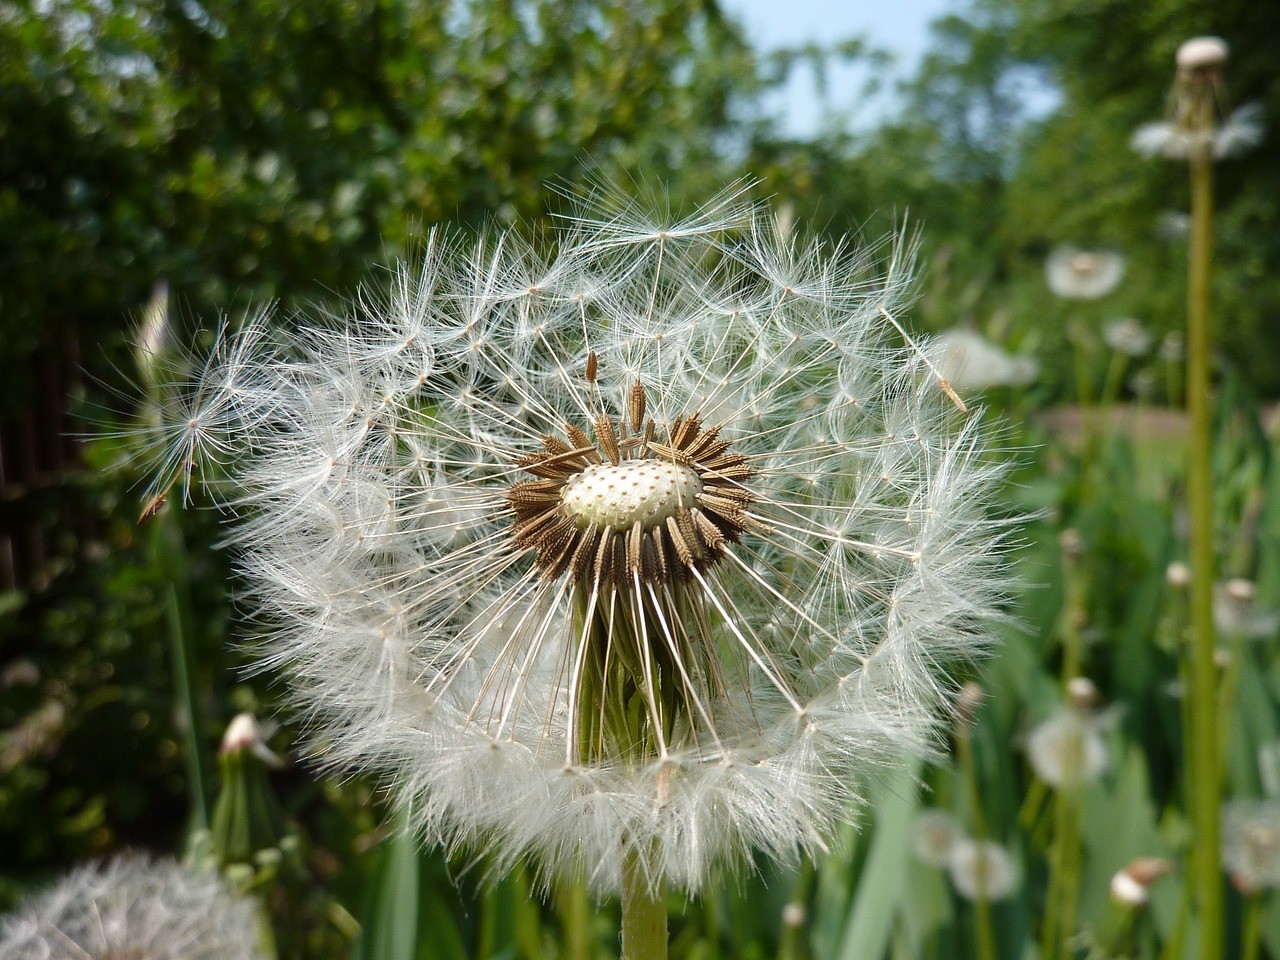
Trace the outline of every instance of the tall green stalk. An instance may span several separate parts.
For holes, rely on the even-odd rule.
[[[980,843],[987,841],[987,832],[983,812],[980,786],[972,743],[972,732],[968,724],[961,723],[957,728],[955,739],[956,748],[970,808],[970,818],[975,839]],[[988,894],[985,869],[978,872],[978,896],[974,899],[977,952],[979,960],[997,960],[990,898]]]
[[[199,696],[195,672],[196,660],[192,630],[194,621],[191,606],[189,572],[181,529],[170,507],[155,517],[152,546],[155,563],[166,573],[165,605],[174,693],[186,742],[188,791],[190,796],[190,828],[193,833],[208,830],[210,825],[208,800],[210,779],[198,704]]]
[[[647,876],[643,864],[643,853],[629,848],[623,859],[621,951],[622,960],[668,960],[667,913],[663,884]]]
[[[1220,778],[1216,668],[1214,663],[1213,584],[1215,579],[1211,475],[1211,437],[1212,417],[1209,377],[1213,194],[1211,154],[1208,143],[1193,152],[1190,160],[1191,216],[1188,293],[1187,390],[1189,420],[1188,502],[1192,580],[1190,585],[1191,639],[1191,737],[1188,778],[1192,834],[1191,864],[1197,907],[1199,957],[1203,960],[1221,960],[1223,932],[1223,896],[1219,865]],[[1208,96],[1199,97],[1194,107],[1193,128],[1210,131],[1213,124],[1213,102]]]

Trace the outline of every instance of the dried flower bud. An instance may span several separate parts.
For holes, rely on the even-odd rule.
[[[1174,561],[1167,566],[1166,573],[1166,583],[1171,587],[1181,590],[1185,589],[1189,586],[1191,578],[1190,568],[1187,564],[1180,561]]]

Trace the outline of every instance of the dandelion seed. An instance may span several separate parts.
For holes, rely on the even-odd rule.
[[[1110,251],[1085,251],[1064,245],[1053,250],[1046,262],[1046,276],[1049,287],[1057,295],[1066,299],[1092,300],[1100,298],[1110,293],[1118,286],[1124,275],[1125,259],[1121,254]]]
[[[303,328],[274,348],[254,331],[223,346],[201,391],[243,414],[235,456],[175,429],[163,466],[216,454],[240,483],[234,538],[267,627],[263,663],[283,669],[334,766],[383,773],[424,834],[494,856],[497,870],[526,857],[550,875],[578,871],[600,890],[616,888],[625,850],[656,886],[666,879],[695,891],[716,865],[742,863],[753,848],[784,859],[821,846],[880,764],[931,743],[949,687],[943,665],[981,650],[1002,585],[1001,542],[1008,524],[984,515],[1000,470],[984,458],[973,420],[956,410],[919,350],[901,344],[888,308],[905,298],[904,250],[893,246],[890,276],[876,277],[866,251],[801,243],[732,190],[682,222],[654,217],[608,195],[572,216],[548,261],[508,234],[464,247],[431,240],[420,265],[400,267],[389,294],[362,293],[349,319]]]
[[[103,865],[78,868],[46,892],[34,896],[0,922],[0,960],[203,960],[254,960],[260,956],[255,941],[257,928],[252,903],[232,894],[215,875],[197,874],[174,862],[122,856]]]

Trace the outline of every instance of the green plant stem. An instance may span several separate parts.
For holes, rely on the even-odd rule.
[[[153,557],[165,577],[165,605],[175,698],[187,742],[187,771],[190,800],[191,831],[208,831],[210,824],[208,797],[208,763],[205,753],[194,668],[196,660],[191,628],[194,621],[191,608],[189,573],[181,529],[170,505],[154,519]]]
[[[1255,891],[1245,897],[1242,939],[1242,960],[1259,960],[1260,952],[1262,927],[1261,918],[1261,893]]]
[[[970,809],[970,818],[975,839],[981,843],[987,839],[985,820],[982,813],[981,794],[973,748],[971,730],[964,728],[957,731],[955,739],[956,748]],[[974,900],[976,936],[979,960],[996,960],[997,956],[990,904],[983,873],[979,873],[978,897]]]
[[[1191,862],[1198,920],[1199,960],[1221,960],[1224,929],[1222,885],[1218,866],[1220,818],[1218,711],[1212,595],[1215,580],[1211,475],[1211,403],[1209,393],[1210,321],[1210,289],[1213,205],[1211,157],[1203,149],[1191,158],[1191,232],[1188,291],[1187,392],[1189,416],[1188,503],[1192,581],[1190,585],[1191,651],[1190,729],[1192,738],[1187,768],[1192,832]],[[1204,97],[1202,124],[1211,124],[1212,103]]]
[[[668,954],[667,913],[663,884],[648,876],[644,869],[641,852],[629,848],[623,857],[622,880],[621,960],[666,960]]]
[[[564,933],[565,953],[567,960],[590,960],[592,952],[590,897],[584,880],[577,879],[563,885],[560,889],[557,897],[562,928]]]
[[[807,945],[807,924],[799,924],[784,922],[780,937],[778,960],[801,960],[808,955]],[[805,855],[788,904],[789,909],[799,911],[801,916],[806,914],[810,888],[813,883],[815,870],[812,859]]]

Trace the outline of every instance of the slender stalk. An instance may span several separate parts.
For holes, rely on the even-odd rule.
[[[1191,226],[1188,291],[1187,392],[1189,418],[1188,503],[1192,581],[1190,585],[1191,640],[1190,745],[1188,768],[1189,801],[1192,827],[1191,863],[1198,919],[1199,960],[1220,960],[1222,954],[1223,926],[1223,891],[1218,865],[1220,805],[1219,743],[1212,591],[1215,578],[1211,478],[1211,401],[1209,393],[1210,317],[1210,290],[1213,202],[1212,163],[1207,146],[1193,154],[1190,164],[1191,196]],[[1208,130],[1212,123],[1213,101],[1203,95],[1197,104],[1196,126]]]
[[[1242,940],[1242,960],[1259,960],[1260,955],[1262,925],[1261,920],[1261,902],[1262,898],[1260,892],[1254,891],[1245,897]]]
[[[807,906],[810,889],[813,883],[815,871],[812,859],[805,855],[788,903],[784,911],[778,956],[778,960],[801,960],[808,955],[807,944]]]
[[[591,908],[589,895],[585,881],[576,879],[565,884],[559,889],[557,898],[564,938],[564,947],[566,960],[590,960],[592,952],[591,947]]]
[[[987,839],[985,820],[982,813],[981,793],[974,756],[971,731],[967,725],[961,725],[957,730],[955,738],[956,748],[970,808],[970,818],[975,839],[981,843]],[[975,928],[979,960],[996,960],[997,956],[990,904],[987,893],[984,870],[978,873],[978,895],[974,902],[975,910]]]
[[[667,960],[667,910],[664,893],[664,884],[658,881],[658,889],[654,888],[655,882],[644,870],[641,852],[629,848],[622,861],[622,897],[621,954],[622,960]]]
[[[192,832],[207,831],[210,825],[208,760],[205,755],[194,668],[196,660],[191,628],[194,621],[191,607],[189,574],[182,534],[171,506],[156,517],[152,546],[155,562],[165,573],[165,605],[174,692],[180,719],[187,743],[186,757],[188,788],[190,799],[190,828]]]

